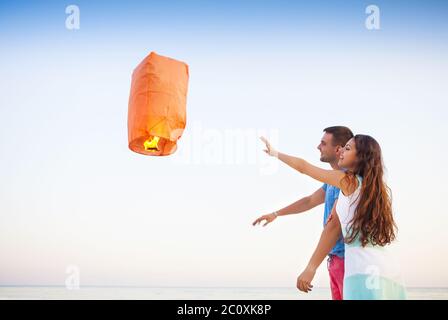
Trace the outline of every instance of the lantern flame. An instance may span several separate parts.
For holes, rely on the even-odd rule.
[[[158,143],[160,139],[160,137],[154,136],[154,137],[147,139],[143,144],[146,151],[151,151],[156,152],[154,151],[159,151]]]

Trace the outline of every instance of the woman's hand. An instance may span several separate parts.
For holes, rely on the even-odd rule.
[[[258,218],[253,222],[253,226],[254,226],[260,223],[265,220],[267,221],[263,224],[263,227],[270,223],[274,221],[277,217],[274,213],[270,213],[272,214],[267,214],[262,216]]]
[[[316,270],[315,269],[308,266],[299,276],[297,279],[297,288],[301,291],[307,293],[312,290],[313,286],[311,283],[315,275]]]
[[[273,148],[270,144],[266,138],[262,137],[259,138],[265,143],[266,149],[263,151],[265,152],[269,155],[271,156],[278,157],[278,151]]]

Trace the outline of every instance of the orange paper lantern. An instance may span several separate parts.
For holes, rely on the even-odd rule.
[[[128,110],[128,137],[129,147],[132,151],[146,155],[157,156],[169,155],[175,152],[177,148],[177,141],[181,136],[186,125],[186,100],[188,85],[189,73],[188,64],[151,52],[133,71]]]

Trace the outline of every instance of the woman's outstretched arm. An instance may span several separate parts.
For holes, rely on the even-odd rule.
[[[321,235],[318,245],[313,254],[306,268],[299,276],[297,280],[297,288],[301,291],[306,292],[311,291],[312,286],[311,283],[317,269],[328,254],[335,245],[337,241],[341,235],[341,227],[339,219],[335,209],[337,201],[336,201],[333,207],[332,212],[326,225]]]
[[[345,188],[340,184],[345,174],[343,171],[337,170],[326,170],[313,165],[301,158],[296,157],[281,153],[274,149],[267,140],[263,137],[260,138],[266,144],[266,150],[264,150],[268,155],[274,156],[289,166],[298,171],[311,177],[312,178],[327,184],[332,185],[344,191],[346,195]]]

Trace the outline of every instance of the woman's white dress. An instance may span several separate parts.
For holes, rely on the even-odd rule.
[[[359,238],[350,244],[345,243],[345,270],[343,290],[343,298],[347,300],[360,299],[364,300],[371,299],[406,299],[406,292],[401,280],[399,269],[394,256],[390,251],[389,245],[383,247],[376,245],[368,244],[362,248]],[[359,197],[362,181],[361,177],[357,176],[359,182],[358,187],[352,195],[345,196],[341,190],[337,204],[336,209],[341,225],[343,236],[346,237],[357,206],[359,201]]]

